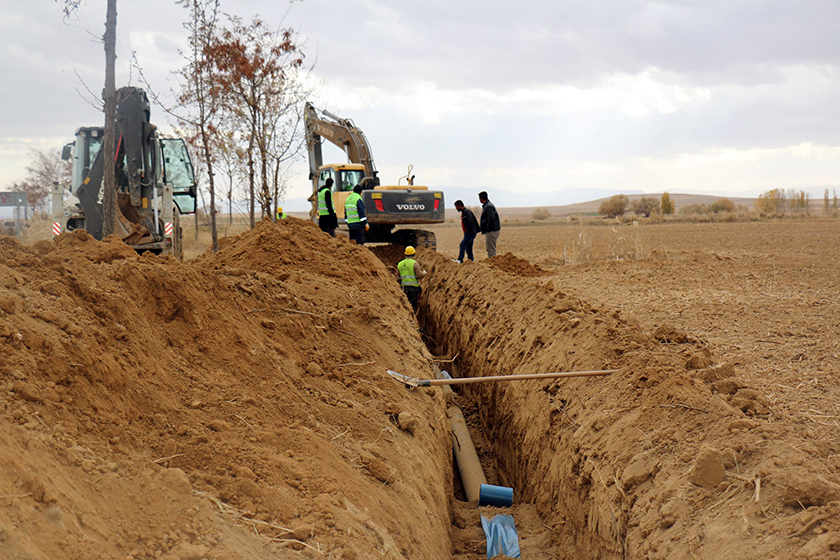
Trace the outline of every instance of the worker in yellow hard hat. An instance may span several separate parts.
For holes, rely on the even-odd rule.
[[[284,212],[282,207],[278,206],[277,208],[276,215],[276,221],[284,220],[287,219],[287,214]]]
[[[419,282],[420,278],[424,277],[427,273],[413,257],[416,252],[414,246],[407,246],[405,249],[405,258],[399,262],[397,266],[400,276],[400,283],[413,309],[416,313],[418,306],[422,290]]]

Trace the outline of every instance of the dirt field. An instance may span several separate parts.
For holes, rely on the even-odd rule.
[[[430,378],[435,360],[458,376],[614,368],[619,371],[606,378],[477,385],[459,395],[491,483],[513,486],[522,558],[840,558],[840,449],[837,370],[840,222],[819,220],[738,224],[583,225],[571,223],[503,223],[498,257],[486,261],[479,236],[476,263],[452,264],[461,235],[456,224],[436,226],[439,254],[420,250],[418,258],[428,270],[418,324],[389,269],[399,251],[372,251],[326,237],[310,224],[292,220],[224,240],[221,252],[182,263],[163,257],[137,256],[118,243],[99,243],[78,232],[28,246],[0,240],[0,557],[73,559],[390,558],[473,560],[486,557],[476,504],[465,503],[453,470],[444,401],[438,388],[407,391],[388,377],[384,369]]]
[[[569,343],[554,350],[548,341],[565,327],[539,313],[547,301],[570,297],[594,307],[601,315],[618,318],[617,329],[636,326],[650,339],[660,342],[642,362],[626,355],[634,343],[621,343],[622,356],[606,365],[634,364],[621,383],[604,390],[563,392],[559,402],[568,413],[570,402],[581,407],[563,421],[604,423],[593,447],[564,460],[604,472],[603,501],[612,501],[615,521],[627,523],[624,546],[627,557],[741,557],[745,558],[840,557],[838,470],[840,463],[838,368],[838,282],[840,222],[812,220],[769,223],[628,225],[608,226],[510,224],[502,230],[498,248],[528,259],[551,274],[529,279],[535,273],[509,257],[497,257],[497,282],[481,277],[483,263],[460,265],[475,272],[444,281],[426,295],[450,309],[436,312],[436,321],[445,324],[448,317],[475,318],[474,333],[453,338],[460,349],[466,337],[519,328],[522,346],[530,346],[536,333],[545,333],[541,351],[519,357],[512,346],[499,348],[504,333],[486,343],[472,339],[469,348],[487,347],[468,367],[476,374],[509,373],[531,368],[522,359],[537,355],[548,368],[599,365],[588,358],[569,357]],[[509,463],[506,453],[520,457],[502,469],[525,478],[523,486],[535,488],[534,502],[548,491],[532,473],[518,473],[524,460],[516,449],[528,438],[552,430],[526,411],[532,406],[544,409],[552,402],[530,405],[528,390],[516,395],[493,391],[477,393],[480,400],[511,399],[518,429],[500,435],[496,456]],[[687,482],[706,446],[720,456],[725,468],[719,487],[709,490]],[[647,490],[611,484],[613,474],[620,482],[628,451],[655,462]],[[447,256],[457,256],[458,229],[448,226],[438,228],[439,250]],[[567,520],[577,506],[590,513],[580,519],[581,528],[592,525],[598,499],[585,493],[581,504],[556,512]],[[676,368],[660,367],[662,355],[691,343],[695,347]],[[549,284],[556,296],[534,298],[533,293]],[[601,414],[577,400],[600,399]],[[467,294],[465,310],[447,289]],[[487,412],[486,424],[498,426],[497,409]],[[579,446],[582,434],[577,429],[567,443]],[[692,385],[678,389],[667,385],[681,380]],[[480,236],[476,248],[481,259],[485,256]],[[594,343],[590,351],[602,350],[603,344]],[[442,350],[455,351],[452,341]],[[524,284],[518,292],[512,282]]]

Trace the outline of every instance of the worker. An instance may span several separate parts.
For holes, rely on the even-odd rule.
[[[413,246],[406,246],[405,253],[406,258],[400,261],[397,266],[400,276],[401,285],[411,305],[415,312],[417,311],[420,296],[422,292],[419,282],[420,278],[424,277],[427,273],[413,257],[416,251]]]
[[[497,211],[493,203],[489,201],[488,195],[486,191],[481,191],[478,196],[482,206],[482,211],[480,219],[480,231],[485,237],[485,244],[488,258],[496,256],[496,248],[497,242],[500,232],[500,219]]]
[[[278,206],[276,212],[276,220],[278,221],[287,219],[287,214],[284,212],[282,207]]]
[[[327,232],[330,236],[335,237],[335,231],[337,227],[337,216],[333,206],[332,187],[334,183],[333,178],[328,178],[323,186],[318,189],[317,196],[317,209],[319,217],[319,226],[322,231]]]
[[[459,247],[459,254],[458,259],[454,261],[462,264],[466,253],[468,259],[474,262],[473,245],[474,239],[480,230],[478,222],[474,214],[470,209],[465,207],[464,203],[460,199],[455,202],[455,209],[461,213],[461,224],[464,235]]]
[[[365,231],[369,230],[365,209],[364,201],[360,195],[362,191],[361,185],[356,185],[351,193],[347,198],[345,202],[345,217],[349,230],[350,239],[354,241],[358,245],[364,245],[365,241]]]

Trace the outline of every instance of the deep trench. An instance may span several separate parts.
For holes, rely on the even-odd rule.
[[[534,496],[545,490],[537,483],[531,488],[530,481],[540,473],[544,474],[552,469],[553,465],[540,465],[545,456],[529,456],[521,442],[507,440],[499,435],[507,433],[497,425],[488,425],[503,419],[515,418],[513,411],[503,409],[505,402],[498,395],[504,383],[460,385],[454,389],[468,426],[488,483],[514,488],[514,508],[520,504],[536,504],[544,526],[552,528],[550,543],[558,558],[599,558],[618,559],[626,557],[625,543],[626,527],[609,508],[606,519],[593,517],[593,500],[603,505],[605,498],[594,484],[584,485],[576,496],[571,490],[579,486],[579,481],[562,481],[555,485],[563,488],[565,506],[559,514],[556,508],[551,512],[540,506]],[[422,339],[431,353],[440,361],[439,366],[456,378],[489,374],[470,362],[470,358],[482,353],[453,346],[464,326],[452,321],[437,321],[429,304],[436,281],[434,276],[427,278],[417,315]],[[577,471],[587,458],[577,450],[558,447],[556,452],[561,455],[560,462],[574,465]],[[466,499],[457,469],[453,467],[453,486],[456,500],[463,503]],[[547,391],[545,386],[532,385],[535,391]],[[493,375],[509,374],[513,371],[493,371]],[[449,362],[456,354],[458,359]],[[550,338],[554,333],[544,333]],[[545,411],[554,418],[553,412]]]

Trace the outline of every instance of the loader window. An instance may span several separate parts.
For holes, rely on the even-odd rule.
[[[324,186],[328,178],[332,178],[335,184],[335,180],[334,171],[328,168],[320,170],[318,180],[318,187],[319,189]],[[335,185],[334,185],[332,190],[336,190]]]
[[[358,170],[346,170],[341,173],[340,191],[352,191],[356,185],[360,183],[364,177],[364,171]]]
[[[163,169],[165,182],[173,187],[173,189],[187,189],[194,186],[195,182],[192,164],[184,141],[180,139],[168,139],[160,138],[163,157]]]
[[[86,177],[93,165],[93,163],[101,147],[102,141],[102,136],[89,139],[87,145],[87,153],[85,154],[84,169],[83,175]]]

